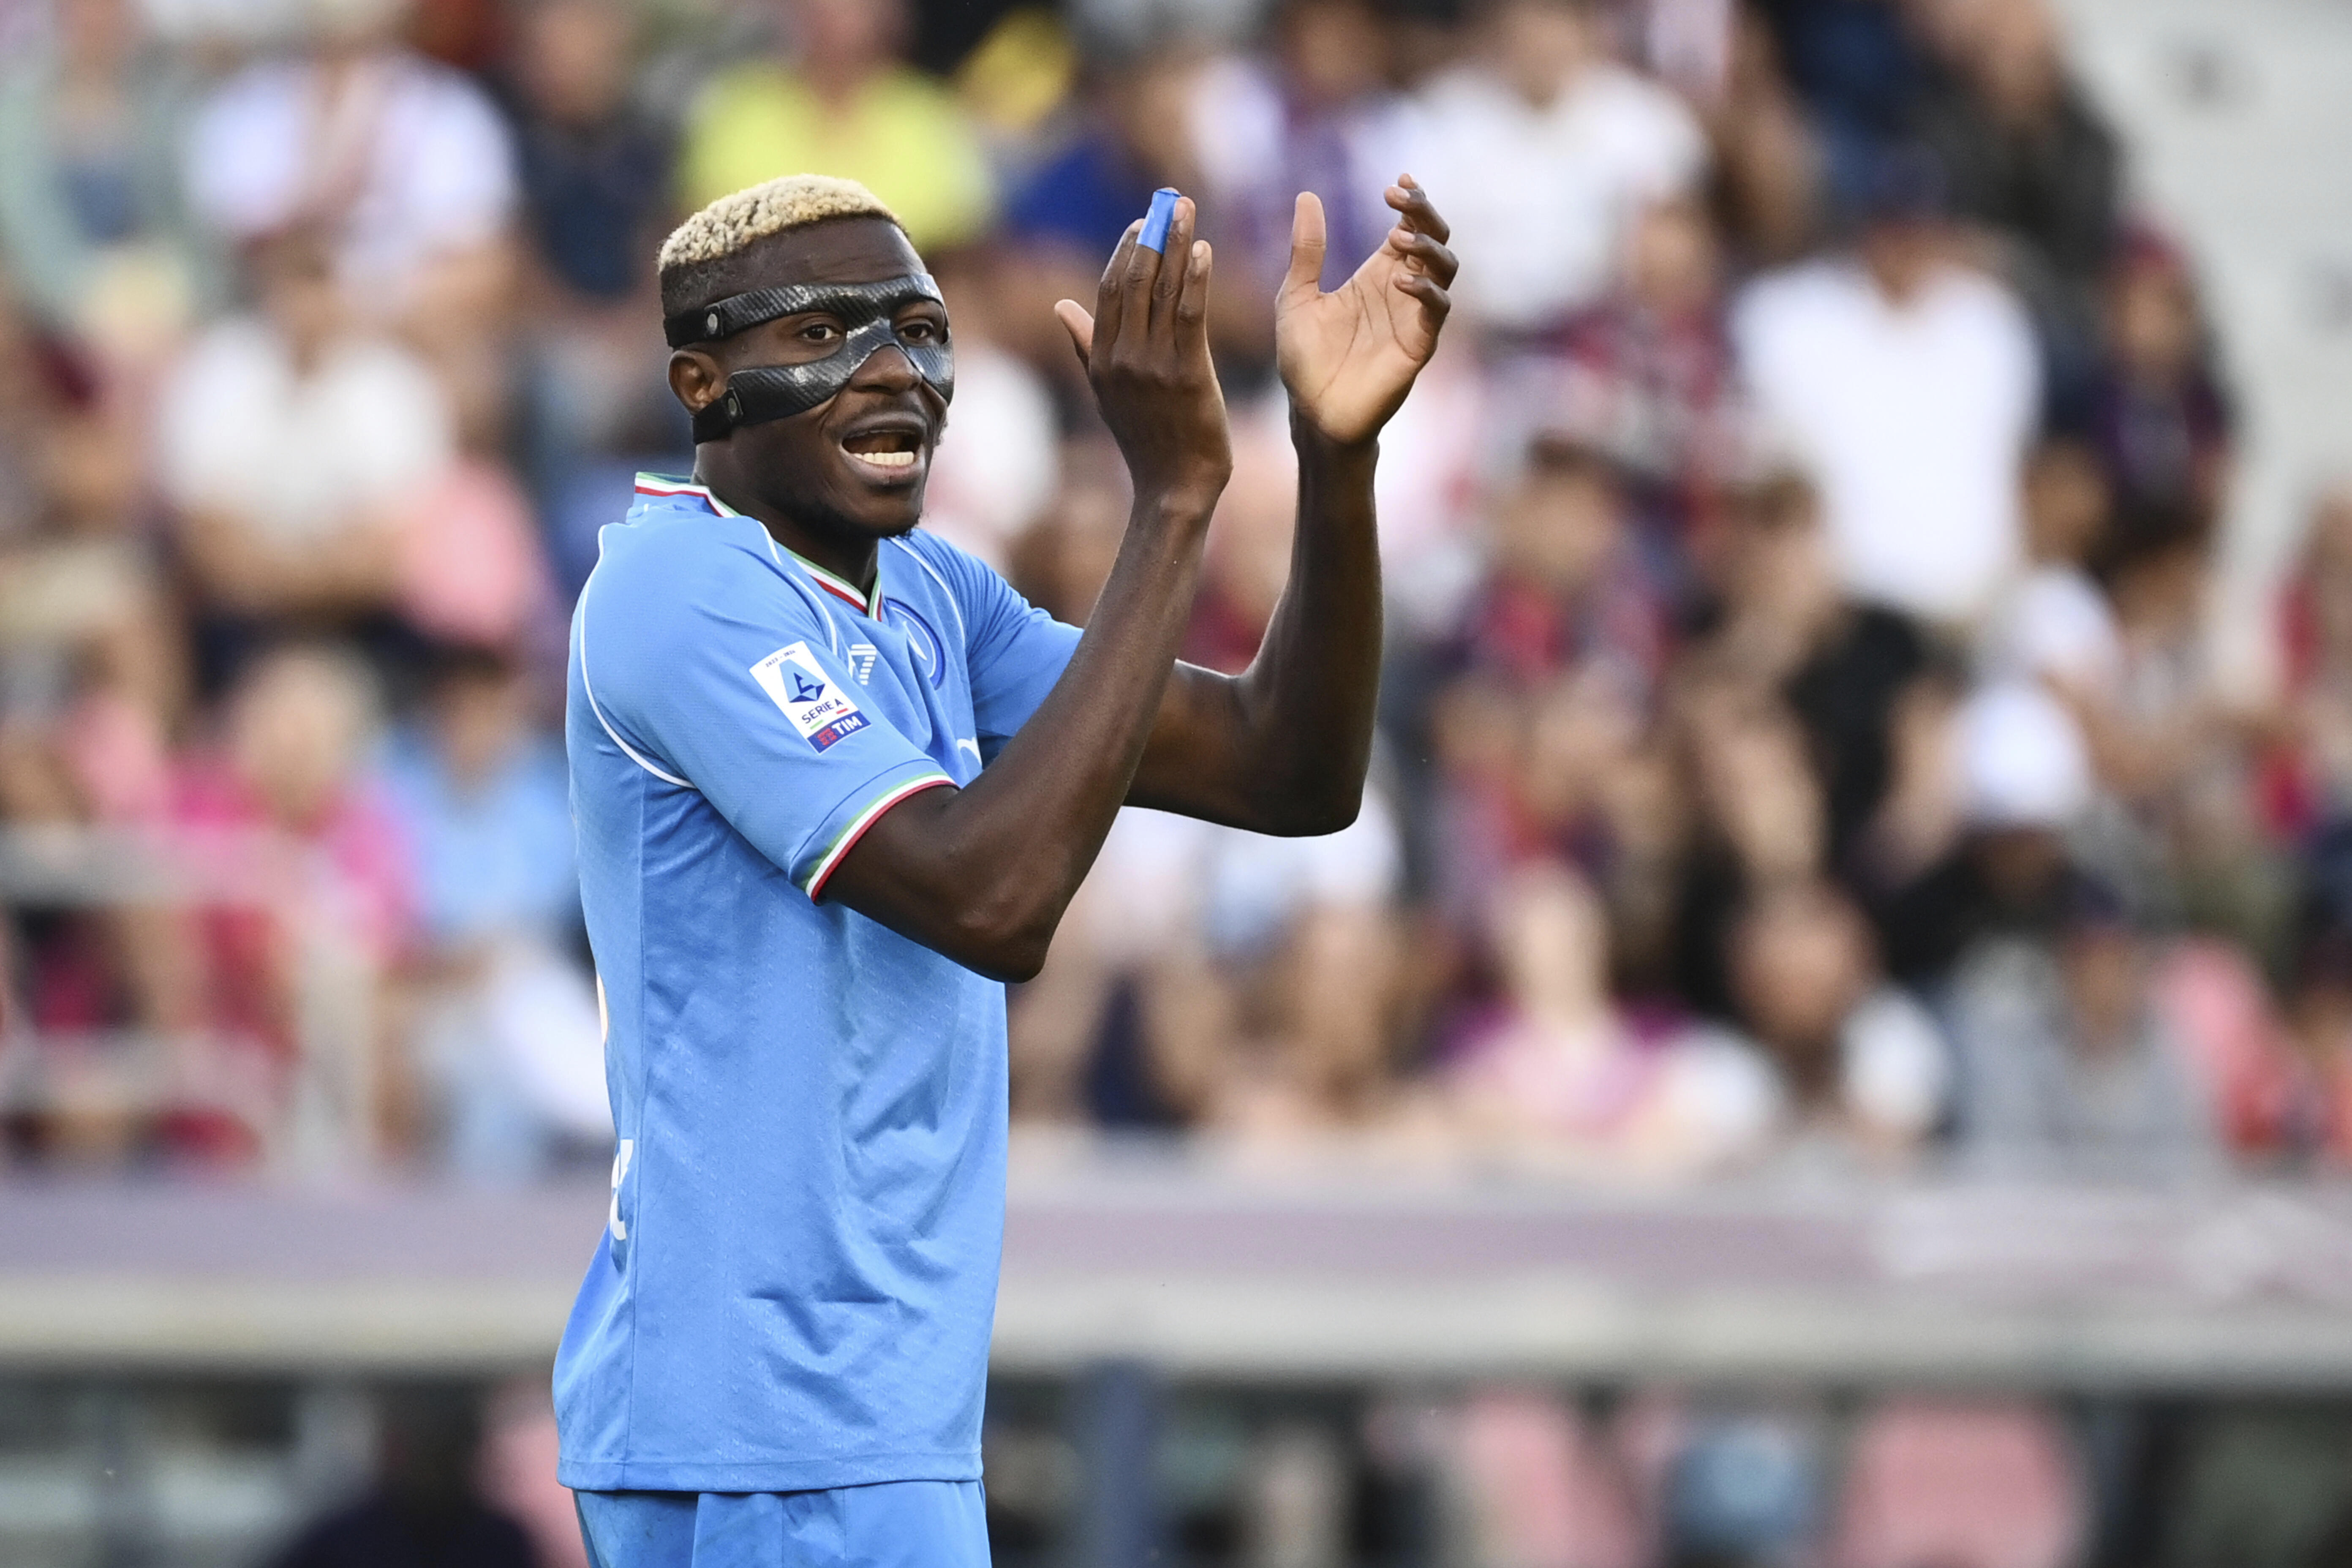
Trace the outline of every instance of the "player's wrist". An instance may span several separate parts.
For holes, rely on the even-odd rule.
[[[1227,474],[1206,474],[1181,479],[1138,485],[1129,520],[1130,526],[1178,535],[1204,534],[1225,485]]]
[[[1293,445],[1303,465],[1312,463],[1324,469],[1343,475],[1359,468],[1368,475],[1376,463],[1381,426],[1378,423],[1360,435],[1334,436],[1294,398],[1290,407],[1290,424]]]

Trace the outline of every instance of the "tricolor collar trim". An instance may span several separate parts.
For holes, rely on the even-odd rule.
[[[770,536],[771,551],[789,559],[807,572],[819,586],[872,618],[880,619],[881,587],[877,558],[875,588],[869,596],[846,580],[787,548],[778,546]],[[641,496],[664,497],[691,496],[700,499],[720,516],[736,517],[743,515],[717,497],[707,486],[648,473],[638,473],[635,481],[635,493]]]

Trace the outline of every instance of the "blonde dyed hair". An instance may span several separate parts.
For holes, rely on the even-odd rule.
[[[782,176],[717,199],[685,220],[667,238],[658,253],[658,271],[665,276],[721,264],[775,235],[826,220],[855,217],[877,217],[895,224],[898,221],[891,210],[859,182],[822,174],[802,174]]]

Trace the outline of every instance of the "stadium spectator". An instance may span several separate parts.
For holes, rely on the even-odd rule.
[[[2115,494],[2120,542],[2183,530],[2210,534],[2227,489],[2232,447],[2234,412],[2216,370],[2202,311],[2185,258],[2171,244],[2143,229],[2125,240],[2108,279],[2105,301],[2105,357],[2092,380],[2087,414],[2089,436],[2106,464]]]
[[[1732,258],[1747,267],[1776,266],[1800,259],[1812,241],[1822,216],[1824,160],[1819,136],[1780,68],[1770,27],[1753,8],[1737,7],[1729,20],[1728,52],[1723,90],[1710,118],[1726,240]]]
[[[1892,976],[1923,993],[1938,993],[1958,961],[1979,942],[2002,934],[2042,938],[2054,927],[2075,870],[2067,838],[2092,808],[2094,784],[2087,748],[2073,715],[2043,689],[2027,682],[1981,688],[1951,716],[1941,752],[1949,759],[1955,817],[1949,843],[1914,860],[1914,874],[1874,884],[1875,919]]]
[[[1804,101],[1822,143],[1827,180],[1834,204],[1843,211],[1865,204],[1878,159],[1905,135],[1920,96],[1933,79],[1937,65],[1916,22],[1932,8],[1864,0],[1765,0],[1757,6],[1790,86]]]
[[[773,0],[791,56],[749,62],[723,70],[704,87],[688,115],[678,173],[678,202],[688,209],[783,174],[816,169],[863,183],[893,210],[919,250],[935,253],[978,237],[992,214],[994,184],[976,131],[942,87],[900,61],[908,20],[904,0]]]
[[[1282,0],[1268,26],[1268,47],[1263,57],[1223,57],[1208,65],[1195,84],[1190,121],[1204,207],[1218,215],[1216,237],[1238,265],[1241,290],[1268,293],[1286,269],[1292,209],[1297,191],[1316,191],[1324,201],[1328,237],[1321,285],[1334,289],[1376,249],[1393,222],[1381,194],[1401,172],[1412,169],[1409,111],[1390,86],[1389,40],[1381,17],[1368,0]]]
[[[2294,1055],[2286,1100],[2281,1106],[2276,1129],[2281,1152],[2305,1168],[2339,1170],[2352,1163],[2352,941],[2342,929],[2323,922],[2304,938],[2295,958],[2284,1009],[2287,1039]]]
[[[1615,467],[1606,456],[1579,441],[1547,435],[1531,441],[1517,478],[1493,510],[1487,543],[1488,577],[1471,605],[1460,638],[1462,665],[1522,689],[1539,686],[1557,675],[1600,667],[1645,706],[1665,672],[1672,632],[1669,607],[1629,523]]]
[[[523,224],[544,281],[589,307],[642,305],[667,205],[665,184],[673,152],[667,132],[634,101],[635,16],[614,0],[539,0],[524,12],[509,66]]]
[[[1689,1113],[1710,1109],[1695,1096],[1675,1103],[1667,1093],[1673,1043],[1645,1038],[1612,996],[1608,929],[1599,900],[1580,877],[1557,861],[1537,860],[1508,871],[1490,893],[1486,938],[1500,979],[1498,1004],[1464,1028],[1445,1064],[1443,1091],[1470,1148],[1518,1153],[1586,1171],[1691,1170],[1721,1157],[1721,1130],[1692,1122]]]
[[[1748,1132],[1752,1152],[1767,1151],[1783,1166],[1835,1171],[1892,1167],[1916,1154],[1937,1127],[1947,1109],[1952,1074],[1944,1041],[1919,1003],[1877,976],[1868,928],[1846,897],[1821,882],[1789,882],[1763,890],[1737,918],[1730,931],[1728,965],[1740,1036],[1739,1046],[1767,1087],[1758,1097],[1769,1120]]]
[[[2116,135],[2063,60],[2057,24],[2043,0],[1992,0],[1952,9],[1947,46],[1951,68],[1923,93],[1914,117],[1916,134],[1936,154],[1948,180],[1954,216],[1981,227],[2002,251],[2006,276],[2030,303],[2076,376],[2095,342],[2095,296],[2117,237],[2124,160]]]
[[[2057,438],[2037,446],[2025,465],[2021,507],[2026,556],[2024,568],[1999,596],[1979,636],[1975,659],[1980,677],[1989,680],[2041,679],[2078,703],[2112,700],[2122,678],[2123,648],[2113,608],[2086,565],[2100,558],[2108,525],[2109,498],[2106,479],[2095,455],[2078,442]]]
[[[1853,595],[1937,622],[1963,622],[1980,612],[2018,556],[2018,471],[2039,410],[2035,349],[2023,312],[2004,286],[1950,259],[1938,174],[1914,153],[1882,158],[1873,179],[1871,215],[1853,254],[1804,263],[1754,282],[1735,307],[1734,337],[1760,412],[1785,432],[1821,486],[1841,578]]]
[[[2288,744],[2272,759],[2266,791],[2273,826],[2284,835],[2300,836],[2352,821],[2352,487],[2338,484],[2323,492],[2313,507],[2299,562],[2282,593],[2276,629],[2278,664],[2284,689]]]
[[[1465,260],[1455,303],[1465,319],[1498,333],[1525,334],[1553,328],[1601,296],[1612,279],[1629,226],[1644,204],[1693,190],[1706,169],[1706,142],[1693,115],[1674,94],[1609,59],[1599,9],[1591,0],[1498,0],[1481,11],[1474,58],[1431,81],[1421,92],[1419,142],[1410,166],[1417,177],[1448,192],[1457,254]]]
[[[2252,716],[2220,681],[2204,629],[2212,567],[2210,548],[2185,525],[2166,535],[2147,535],[2126,546],[2107,572],[2122,655],[2115,700],[2080,708],[2102,782],[2125,809],[2114,815],[2103,868],[2150,908],[2174,907],[2200,925],[2232,933],[2262,953],[2277,952],[2292,896],[2283,870],[2262,840]]]
[[[477,1471],[483,1445],[481,1412],[474,1391],[461,1384],[411,1384],[386,1390],[377,1399],[382,1436],[376,1472],[366,1493],[309,1524],[270,1563],[272,1568],[530,1568],[539,1561],[523,1526],[485,1500]]]
[[[1677,198],[1651,204],[1630,226],[1622,283],[1600,305],[1575,319],[1563,334],[1559,424],[1582,433],[1614,458],[1632,482],[1637,507],[1670,533],[1688,533],[1706,522],[1716,488],[1730,470],[1740,429],[1736,369],[1726,325],[1717,237],[1704,207],[1696,199]]]
[[[222,321],[194,343],[163,393],[158,429],[163,492],[177,510],[180,542],[201,599],[215,677],[255,632],[285,622],[351,626],[386,621],[402,597],[403,529],[456,461],[453,412],[431,372],[414,354],[354,322],[319,235],[296,229],[256,244],[249,263],[259,310]]]
[[[515,198],[513,150],[508,131],[488,96],[470,78],[408,51],[397,42],[407,0],[305,0],[310,51],[256,62],[231,77],[204,103],[185,144],[187,191],[195,214],[226,241],[239,247],[299,226],[323,235],[352,306],[380,320],[413,323],[437,335],[488,328],[500,307],[507,263],[506,237]]]
[[[32,526],[0,541],[0,658],[13,717],[66,703],[77,690],[102,692],[157,740],[181,719],[186,699],[181,625],[154,543],[154,514],[139,467],[135,430],[120,416],[88,410],[55,414],[39,422]],[[139,815],[146,770],[125,766],[79,770],[96,817],[115,821]]]
[[[182,62],[150,45],[131,0],[63,0],[52,9],[52,35],[0,70],[0,258],[26,300],[47,322],[123,347],[177,335],[218,293],[217,267],[190,223],[181,188],[179,156],[189,117],[191,79]]]
[[[1918,624],[1897,609],[1849,598],[1842,592],[1817,491],[1800,476],[1784,472],[1768,476],[1736,494],[1721,550],[1717,626],[1700,654],[1718,670],[1738,673],[1762,689],[1776,691],[1802,727],[1824,798],[1827,864],[1845,868],[1889,796],[1901,784],[1895,731],[1899,706],[1932,673],[1933,649]]]
[[[1485,581],[1472,592],[1460,626],[1439,655],[1448,677],[1435,692],[1428,721],[1437,766],[1436,878],[1442,904],[1460,923],[1472,922],[1491,880],[1521,858],[1547,853],[1597,866],[1609,777],[1640,732],[1667,665],[1671,629],[1668,607],[1631,536],[1615,476],[1605,458],[1577,443],[1545,437],[1531,444],[1519,474],[1490,513]]]
[[[1104,259],[1159,186],[1201,189],[1194,106],[1202,61],[1192,48],[1168,48],[1089,60],[1077,100],[1009,185],[1000,237],[1011,262],[1003,270],[1003,322],[1034,324],[1024,347],[1033,363],[1057,380],[1066,417],[1081,423],[1089,417],[1075,359],[1047,323],[1056,299],[1083,297],[1097,285]],[[1272,295],[1269,288],[1220,288],[1212,305],[1213,342],[1223,377],[1236,388],[1263,386],[1272,365]],[[1217,212],[1210,207],[1201,213],[1202,235],[1215,244],[1221,239]]]
[[[1694,829],[1676,901],[1673,984],[1676,994],[1692,1008],[1715,1018],[1733,1017],[1737,1006],[1727,965],[1738,913],[1755,899],[1780,886],[1811,881],[1825,874],[1827,822],[1821,780],[1811,764],[1803,731],[1779,696],[1717,668],[1696,670],[1676,693],[1671,720],[1689,779]]]
[[[2113,1182],[2163,1184],[2210,1176],[2220,1169],[2220,1148],[2211,1111],[2201,1100],[2182,1042],[2149,994],[2149,949],[2112,890],[2093,880],[2076,880],[2053,937],[2041,941],[1995,939],[1964,960],[1953,985],[1950,1016],[1962,1068],[1959,1129],[1963,1155],[1981,1168],[2013,1175],[2072,1176]]]
[[[445,654],[420,721],[398,731],[378,769],[381,788],[413,858],[419,932],[414,991],[415,1060],[436,1100],[437,1131],[448,1167],[471,1176],[533,1175],[572,1155],[595,1163],[610,1130],[593,984],[572,955],[578,946],[578,896],[566,770],[559,746],[534,727],[528,675],[514,660],[487,649]]]
[[[344,1090],[375,1117],[344,1157],[365,1159],[410,1143],[415,1095],[389,1036],[385,983],[409,946],[415,904],[409,849],[383,796],[362,772],[377,715],[373,681],[356,657],[336,646],[290,644],[254,659],[225,700],[221,733],[183,759],[169,813],[175,847],[205,885],[248,889],[247,900],[204,904],[158,927],[143,976],[158,992],[150,1011],[173,1029],[224,1042],[205,1072],[255,1082],[281,1107],[302,1067],[330,1076],[345,1070]],[[240,1126],[213,1110],[175,1111],[162,1130],[166,1149],[184,1157],[217,1162],[247,1160],[258,1152],[258,1127]],[[356,1011],[343,1021],[352,1061],[302,1060],[304,1051],[323,1047],[302,1011],[306,988],[340,975]]]

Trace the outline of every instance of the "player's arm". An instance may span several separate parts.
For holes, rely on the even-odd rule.
[[[1169,683],[1129,801],[1276,835],[1330,833],[1355,819],[1370,759],[1381,647],[1381,593],[1372,493],[1377,437],[1434,350],[1456,268],[1446,224],[1409,175],[1387,194],[1400,219],[1381,247],[1339,291],[1319,291],[1326,241],[1323,211],[1311,194],[1297,198],[1289,270],[1277,302],[1277,346],[1298,458],[1297,522],[1288,582],[1253,666],[1237,679],[1181,664]]]
[[[1194,595],[1208,521],[1232,468],[1225,413],[1211,362],[1204,325],[1212,261],[1206,245],[1193,246],[1193,205],[1180,201],[1162,255],[1137,243],[1140,225],[1129,228],[1103,276],[1094,317],[1066,300],[1059,310],[1084,357],[1102,416],[1120,447],[1134,482],[1135,501],[1118,561],[1064,673],[1037,710],[969,787],[913,794],[877,817],[838,864],[824,895],[978,971],[1017,980],[1036,973],[1063,911],[1090,867],[1131,783],[1161,703]]]

